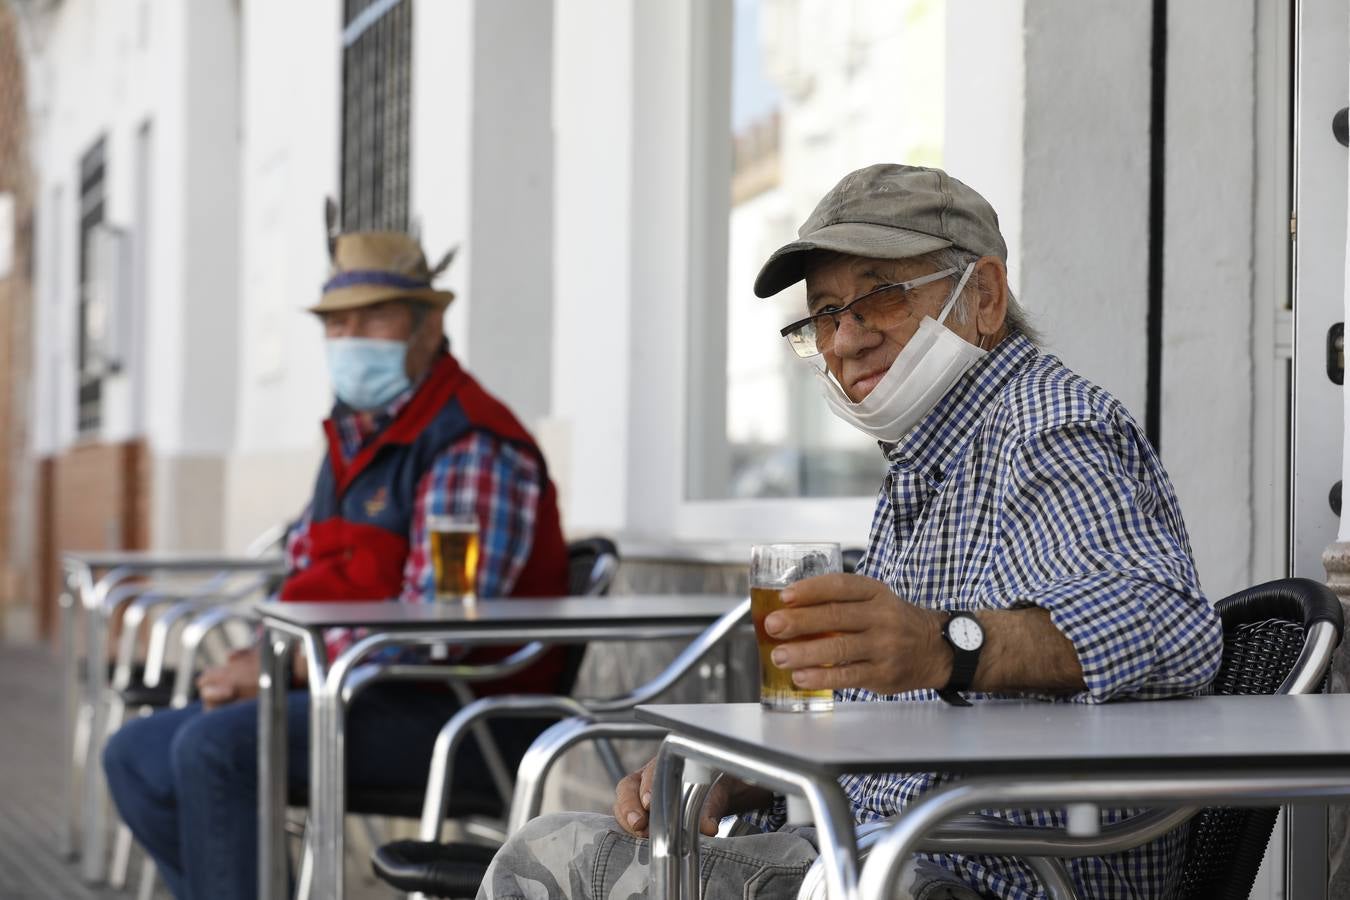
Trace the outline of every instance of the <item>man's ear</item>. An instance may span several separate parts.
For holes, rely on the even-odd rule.
[[[984,256],[977,261],[973,279],[976,283],[979,299],[976,321],[978,333],[982,336],[997,334],[1002,328],[1006,319],[1008,294],[1007,273],[1005,264],[998,257]]]

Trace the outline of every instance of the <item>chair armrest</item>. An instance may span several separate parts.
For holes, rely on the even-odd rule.
[[[251,608],[218,605],[204,611],[184,627],[180,641],[181,660],[176,673],[171,705],[175,708],[182,708],[189,702],[198,655],[205,638],[212,632],[230,622],[254,623],[259,619]]]
[[[628,694],[606,699],[587,699],[582,701],[592,713],[610,713],[630,710],[638,705],[649,702],[668,689],[688,672],[708,653],[737,628],[748,620],[750,612],[750,602],[748,597],[710,625],[683,649],[659,675]]]
[[[152,625],[143,681],[149,687],[157,686],[161,678],[171,636],[175,627],[201,610],[235,603],[243,600],[263,586],[263,578],[254,578],[245,581],[243,585],[228,593],[209,595],[196,593],[183,599],[160,615]]]
[[[586,715],[586,709],[577,701],[569,697],[538,695],[498,695],[478,699],[465,705],[442,727],[434,746],[422,816],[421,835],[422,840],[437,840],[446,813],[449,786],[452,781],[454,755],[468,730],[481,725],[487,718],[505,716],[536,716],[561,718]],[[494,781],[505,803],[510,803],[514,789],[509,783],[509,774],[502,779],[503,773],[493,771]],[[479,741],[490,740],[490,736],[480,732]]]
[[[521,761],[514,795],[510,807],[507,828],[508,835],[513,834],[528,821],[537,816],[542,805],[544,784],[547,775],[558,758],[569,749],[584,741],[600,741],[610,739],[641,739],[660,740],[667,735],[666,729],[645,723],[619,720],[598,720],[588,716],[563,719],[542,732],[529,747]],[[424,817],[423,834],[427,831]]]
[[[179,602],[184,598],[180,593],[168,593],[151,589],[139,592],[125,605],[122,618],[122,624],[111,687],[115,690],[122,690],[130,687],[138,640],[143,623],[157,608]]]
[[[536,641],[522,647],[504,659],[494,663],[478,665],[446,664],[393,664],[367,663],[358,667],[344,682],[342,702],[349,705],[356,694],[370,685],[382,681],[410,681],[414,682],[443,681],[474,682],[495,680],[515,674],[532,664],[550,648]]]

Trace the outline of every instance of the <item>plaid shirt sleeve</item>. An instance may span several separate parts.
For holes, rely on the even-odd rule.
[[[434,575],[425,523],[428,514],[477,514],[480,532],[480,555],[476,591],[480,597],[508,596],[532,551],[536,516],[544,478],[539,463],[528,453],[491,435],[475,431],[458,440],[439,455],[419,484],[410,535],[410,550],[404,572],[403,602],[430,602],[434,597]]]
[[[1074,643],[1087,687],[1072,700],[1092,703],[1124,698],[1155,698],[1194,693],[1211,681],[1220,660],[1222,635],[1219,621],[1201,592],[1176,506],[1162,502],[1144,474],[1156,468],[1152,448],[1104,422],[1092,420],[1062,424],[1029,435],[1013,458],[1002,532],[1001,560],[994,567],[1007,581],[999,587],[1015,605],[1035,605],[1048,610],[1055,625]]]

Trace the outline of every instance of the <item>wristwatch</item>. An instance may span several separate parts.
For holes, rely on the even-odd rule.
[[[944,688],[938,692],[941,699],[952,705],[963,706],[971,705],[960,693],[971,689],[985,637],[984,631],[974,615],[964,612],[948,613],[948,618],[942,629],[942,637],[952,648],[953,660],[950,678]]]

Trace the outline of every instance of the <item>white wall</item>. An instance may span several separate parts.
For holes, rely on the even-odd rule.
[[[315,302],[328,271],[323,199],[337,196],[341,69],[339,42],[341,11],[338,0],[319,0],[305,4],[244,0],[242,7],[242,106],[238,159],[241,193],[238,235],[239,269],[236,304],[240,333],[236,399],[237,435],[227,474],[225,544],[238,550],[267,527],[297,514],[308,498],[322,448],[321,422],[331,403],[320,328],[305,308]]]
[[[474,352],[469,331],[474,302],[469,293],[478,244],[471,230],[473,76],[475,4],[470,2],[443,3],[438,0],[413,0],[410,207],[421,228],[423,243],[433,262],[452,245],[461,247],[452,265],[438,283],[458,293],[445,318],[453,352],[461,361],[474,366]]]
[[[476,376],[492,392],[504,400],[529,427],[549,412],[553,309],[554,164],[551,107],[553,96],[553,4],[547,0],[478,0],[474,3],[472,105],[466,128],[472,142],[472,176],[469,183],[470,226],[465,236],[474,260],[466,293],[470,323],[468,340]]]
[[[1167,81],[1161,449],[1184,512],[1203,586],[1214,600],[1252,583],[1251,537],[1256,510],[1253,505],[1253,353],[1272,350],[1254,346],[1252,326],[1258,311],[1270,315],[1272,297],[1253,297],[1255,155],[1250,151],[1255,124],[1254,0],[1202,0],[1169,6]]]
[[[135,230],[134,164],[136,132],[145,120],[153,121],[158,142],[155,147],[161,178],[172,179],[181,166],[183,148],[169,136],[181,132],[182,115],[180,39],[186,22],[177,3],[155,3],[141,16],[132,0],[69,0],[34,28],[40,36],[31,49],[40,55],[32,62],[37,106],[34,117],[33,156],[39,184],[38,235],[39,306],[34,335],[35,395],[34,449],[41,454],[57,453],[75,439],[77,375],[79,236],[79,161],[100,136],[106,137],[105,222]],[[150,336],[157,348],[173,347],[177,313],[159,308],[173,286],[181,210],[174,208],[171,191],[156,194],[150,216],[165,226],[142,302],[160,324]],[[129,437],[131,393],[146,388],[127,384],[125,375],[108,378],[107,439]],[[172,350],[150,354],[147,383],[171,382],[179,374]],[[173,400],[160,392],[147,392],[155,405],[155,421],[162,422]]]
[[[411,206],[430,256],[460,242],[462,251],[442,283],[460,293],[446,318],[455,352],[539,434],[565,496],[568,528],[745,540],[770,521],[783,533],[865,526],[870,501],[721,505],[686,502],[686,414],[699,415],[703,401],[690,384],[691,308],[707,274],[698,254],[699,210],[709,207],[698,165],[699,33],[719,8],[618,0],[414,1]],[[236,51],[231,0],[183,4],[166,0],[68,0],[57,8],[41,71],[39,258],[38,446],[50,453],[72,440],[77,158],[100,132],[109,132],[109,220],[134,225],[134,134],[146,119],[153,121],[152,241],[147,295],[146,434],[184,496],[208,496],[210,460],[226,456],[223,526],[230,547],[300,508],[309,493],[330,396],[319,331],[306,313],[326,273],[321,201],[338,190],[342,4],[241,1]],[[1063,359],[1144,416],[1150,19],[1149,7],[1092,2],[948,0],[946,165],[999,209],[1018,292]],[[1251,276],[1242,259],[1252,242],[1250,160],[1253,0],[1236,9],[1211,0],[1172,8],[1163,444],[1210,592],[1226,590],[1250,575],[1235,546],[1250,546],[1251,392]],[[1235,451],[1218,460],[1190,432],[1202,415]]]
[[[556,0],[554,53],[555,207],[554,267],[556,280],[552,365],[552,419],[546,429],[553,468],[566,493],[569,528],[613,530],[625,523],[628,491],[623,476],[627,470],[630,432],[626,418],[631,396],[645,387],[632,381],[631,317],[642,314],[630,305],[632,282],[632,217],[650,212],[634,208],[631,193],[634,176],[633,81],[635,8],[632,0]],[[668,361],[671,350],[657,348],[652,355]],[[662,411],[673,418],[677,410],[664,406]]]
[[[1010,287],[1020,296],[1022,265],[1022,240],[1025,95],[1026,79],[1023,34],[1024,1],[1012,0],[992,4],[978,0],[946,0],[946,100],[944,168],[982,194],[998,213],[1000,228],[1007,244]]]
[[[1026,81],[1022,205],[1022,300],[1047,338],[1048,348],[1077,372],[1108,389],[1142,422],[1145,413],[1147,288],[1151,8],[1150,4],[1025,0]]]

